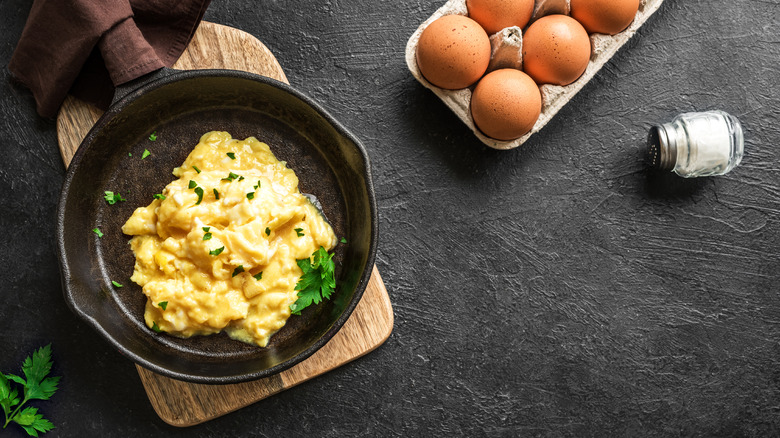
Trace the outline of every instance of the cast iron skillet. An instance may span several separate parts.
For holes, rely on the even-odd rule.
[[[359,140],[316,103],[282,82],[253,74],[229,70],[165,71],[157,74],[113,104],[88,133],[68,169],[59,204],[57,227],[59,257],[65,297],[71,308],[127,357],[153,371],[176,379],[201,383],[234,383],[268,376],[290,367],[311,355],[335,335],[351,314],[366,287],[374,264],[377,238],[377,214],[367,154]],[[337,288],[331,300],[306,309],[301,316],[292,316],[265,349],[235,341],[223,334],[182,339],[152,332],[142,321],[146,298],[139,287],[130,280],[135,260],[121,226],[137,207],[147,205],[173,178],[171,170],[182,163],[204,133],[214,130],[228,131],[235,138],[254,136],[268,144],[276,156],[297,173],[301,192],[315,195],[338,236],[348,240],[335,249]],[[110,206],[104,199],[104,191],[118,192],[127,200]],[[99,228],[104,235],[100,239],[92,229]],[[156,131],[157,141],[149,141],[149,135]],[[120,288],[112,285],[112,280],[124,285]],[[142,159],[145,148],[152,154]]]

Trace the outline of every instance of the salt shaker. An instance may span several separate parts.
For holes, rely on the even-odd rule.
[[[743,155],[744,145],[743,131],[738,119],[722,111],[703,112],[680,114],[669,123],[653,126],[650,130],[648,137],[649,158],[651,165],[663,170],[670,170],[685,178],[726,174],[740,163]]]

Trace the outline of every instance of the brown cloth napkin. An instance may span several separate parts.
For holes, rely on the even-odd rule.
[[[14,77],[31,90],[36,100],[38,113],[45,117],[54,117],[68,92],[105,110],[111,101],[115,87],[165,66],[172,66],[188,45],[211,0],[35,0],[23,32],[9,64],[9,70]]]

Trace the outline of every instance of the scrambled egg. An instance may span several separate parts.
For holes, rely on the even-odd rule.
[[[134,236],[129,242],[137,260],[131,280],[140,285],[147,298],[145,321],[148,327],[182,337],[211,334],[225,330],[231,338],[265,347],[271,336],[283,326],[290,315],[290,306],[298,299],[294,287],[302,273],[295,260],[308,258],[321,246],[330,251],[336,244],[336,237],[331,227],[318,211],[298,189],[298,179],[293,171],[277,160],[267,145],[252,137],[239,141],[226,132],[209,132],[204,135],[182,165],[172,171],[176,177],[149,206],[136,209],[122,228],[123,233]]]

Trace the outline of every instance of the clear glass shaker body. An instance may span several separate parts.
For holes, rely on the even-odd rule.
[[[705,112],[680,114],[669,123],[657,125],[651,128],[648,138],[649,156],[652,165],[664,170],[671,170],[683,177],[696,177],[716,175],[722,175],[730,171],[741,162],[744,150],[744,140],[742,128],[738,119],[722,111],[709,111]]]

